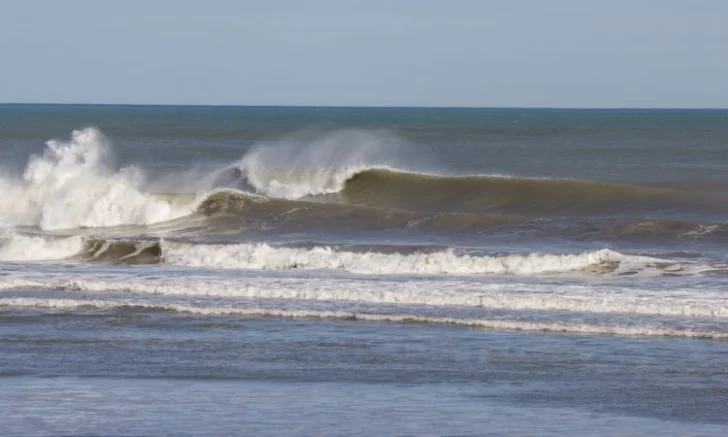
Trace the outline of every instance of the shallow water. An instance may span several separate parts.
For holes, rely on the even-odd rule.
[[[723,435],[728,428],[724,410],[728,380],[724,365],[728,351],[726,342],[563,334],[559,335],[499,332],[427,325],[229,317],[206,317],[130,309],[121,311],[47,314],[29,309],[11,316],[4,313],[0,343],[3,349],[2,396],[4,429],[14,435],[227,435],[241,432],[268,435],[532,435]]]

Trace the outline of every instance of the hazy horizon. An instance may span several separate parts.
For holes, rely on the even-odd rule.
[[[501,110],[577,110],[631,111],[678,111],[685,110],[708,111],[728,111],[728,106],[724,107],[606,107],[561,107],[555,106],[551,107],[545,106],[432,106],[392,105],[387,106],[381,105],[322,105],[302,104],[298,105],[292,104],[273,105],[257,104],[247,104],[171,103],[118,103],[64,102],[0,102],[0,106],[117,106],[140,107],[194,107],[251,108],[311,108],[334,109],[446,109]]]
[[[211,0],[203,4],[189,0],[126,1],[121,4],[76,0],[62,2],[30,1],[8,5],[0,19],[0,49],[4,55],[0,86],[0,101],[10,103],[246,106],[539,108],[728,109],[728,57],[721,55],[728,44],[728,2],[704,0],[689,3],[673,0],[633,2],[586,3],[575,0],[536,1],[532,0],[464,0],[449,4],[432,0],[370,1],[315,0],[307,3],[279,0],[258,4]]]

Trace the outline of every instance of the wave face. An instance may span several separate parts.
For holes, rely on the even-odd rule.
[[[256,169],[253,180],[248,172],[242,185],[261,195],[286,199],[306,199],[368,207],[437,213],[457,212],[515,214],[527,216],[581,216],[598,215],[617,216],[647,214],[668,215],[681,213],[693,216],[728,213],[728,199],[721,195],[699,194],[666,188],[629,184],[567,179],[546,179],[511,177],[496,175],[452,176],[410,172],[388,167],[351,167],[343,168],[293,169],[272,168]]]
[[[717,203],[716,198],[666,189],[635,185],[564,179],[539,179],[491,176],[472,176],[456,177],[406,173],[382,169],[372,169],[356,173],[350,177],[340,191],[339,196],[342,201],[352,204],[435,212],[492,212],[529,215],[578,215],[585,216],[597,214],[614,215],[681,212],[700,214],[725,212],[724,199]]]

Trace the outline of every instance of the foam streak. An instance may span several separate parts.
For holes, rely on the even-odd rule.
[[[64,310],[80,310],[92,308],[105,310],[134,307],[153,310],[170,311],[208,316],[239,316],[243,317],[260,316],[288,318],[301,318],[334,319],[353,321],[357,320],[375,322],[412,323],[454,325],[465,326],[485,329],[553,333],[575,333],[635,336],[654,336],[715,339],[728,339],[728,332],[717,331],[669,328],[642,325],[609,325],[531,322],[511,320],[497,320],[466,318],[430,317],[407,314],[383,314],[343,311],[282,310],[257,308],[207,307],[177,304],[162,304],[134,301],[16,298],[0,298],[0,307],[19,307]]]

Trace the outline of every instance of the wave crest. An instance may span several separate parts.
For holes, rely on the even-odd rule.
[[[324,133],[312,131],[301,132],[279,140],[261,143],[250,149],[236,165],[244,177],[246,182],[256,193],[271,197],[290,199],[339,192],[348,180],[361,171],[374,168],[410,168],[422,160],[422,153],[414,153],[406,142],[384,131],[367,131],[350,129]]]
[[[107,227],[127,224],[146,225],[172,219],[187,214],[188,210],[184,208],[175,208],[168,203],[144,192],[145,177],[141,171],[134,167],[126,167],[117,171],[112,167],[113,155],[109,142],[100,131],[92,127],[72,132],[70,141],[50,140],[43,154],[31,156],[21,179],[0,178],[0,188],[5,193],[0,200],[0,216],[4,221],[13,225],[36,226],[45,230],[77,228],[82,227]]]

